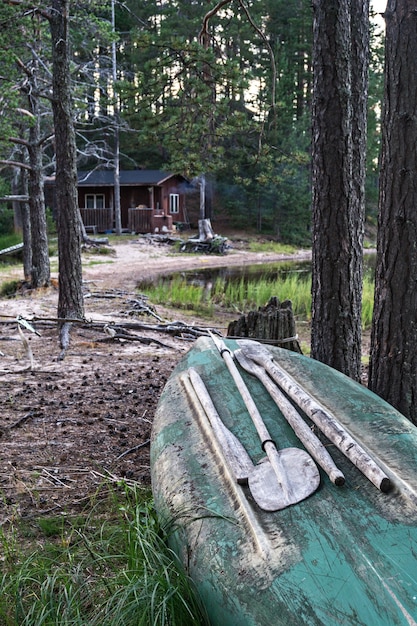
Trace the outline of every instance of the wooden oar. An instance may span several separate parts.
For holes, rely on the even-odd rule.
[[[194,368],[189,368],[188,373],[189,378],[196,395],[211,425],[213,432],[219,443],[234,475],[238,484],[246,484],[248,481],[248,477],[255,467],[247,452],[237,437],[225,426],[218,413],[215,407],[207,389],[202,379],[198,373]]]
[[[265,388],[279,408],[281,412],[307,450],[327,474],[332,482],[338,486],[342,486],[345,482],[345,478],[342,472],[338,469],[330,455],[322,443],[309,427],[298,412],[268,375],[265,370],[243,354],[242,349],[234,351],[234,357],[242,368],[259,379],[263,384]]]
[[[372,458],[339,422],[334,414],[327,410],[318,402],[287,372],[274,360],[270,352],[260,344],[245,339],[238,342],[245,356],[251,359],[263,367],[271,377],[304,412],[340,451],[379,489],[385,493],[391,489],[391,480]]]
[[[264,510],[273,511],[279,510],[301,501],[310,495],[318,488],[320,481],[320,475],[314,462],[306,452],[297,448],[288,448],[278,451],[274,441],[272,440],[253,399],[233,359],[232,352],[221,339],[210,333],[211,338],[226,364],[253,422],[261,441],[262,448],[269,458],[257,465],[248,480],[251,491],[256,492],[262,501],[261,505]],[[263,499],[262,490],[266,491]],[[276,487],[273,491],[272,486]]]

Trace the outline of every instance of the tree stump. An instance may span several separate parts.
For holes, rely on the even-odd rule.
[[[291,301],[287,300],[281,303],[276,296],[271,298],[265,307],[261,307],[256,311],[250,311],[246,316],[242,316],[237,320],[230,323],[227,332],[227,337],[240,338],[249,338],[266,342],[300,353],[302,352],[296,335],[295,322]]]
[[[200,241],[207,242],[212,241],[215,236],[214,232],[212,228],[210,219],[202,219],[198,221],[199,237]]]

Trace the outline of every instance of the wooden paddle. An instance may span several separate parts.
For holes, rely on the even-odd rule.
[[[307,450],[327,474],[332,482],[338,486],[342,486],[345,482],[345,478],[342,472],[338,469],[330,455],[322,443],[309,427],[298,412],[268,375],[265,370],[243,354],[242,350],[240,349],[234,352],[234,357],[242,368],[260,380],[279,408],[281,412]]]
[[[269,511],[280,510],[301,501],[310,495],[318,488],[320,481],[320,475],[314,462],[306,452],[297,448],[288,448],[278,451],[275,443],[271,438],[262,418],[248,389],[233,359],[232,352],[221,339],[210,333],[211,338],[227,366],[252,420],[260,438],[262,447],[268,458],[256,465],[252,474],[247,478],[251,492],[257,494],[258,502],[263,509]]]
[[[326,409],[313,397],[287,372],[274,360],[270,352],[263,346],[257,342],[245,340],[239,340],[239,344],[245,356],[251,359],[263,367],[271,377],[304,412],[339,450],[381,491],[386,492],[391,489],[391,480],[367,452],[350,434],[337,419],[335,415]]]
[[[207,389],[202,379],[198,373],[194,368],[189,368],[188,373],[189,378],[195,393],[209,421],[214,434],[221,446],[224,456],[229,464],[235,478],[239,484],[247,484],[249,475],[254,470],[254,465],[247,452],[239,440],[225,425],[221,419],[215,407]]]

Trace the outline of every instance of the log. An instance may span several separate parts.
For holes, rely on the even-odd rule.
[[[301,349],[296,335],[295,322],[291,301],[287,300],[281,303],[276,296],[270,298],[266,306],[260,308],[256,311],[250,311],[247,316],[243,315],[238,320],[230,322],[227,331],[227,336],[231,338],[249,338],[276,344],[282,347],[296,352],[301,353]]]

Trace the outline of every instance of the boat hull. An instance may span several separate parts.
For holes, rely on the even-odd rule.
[[[332,369],[304,356],[277,348],[270,348],[271,355],[311,394],[325,405],[388,473],[394,487],[389,493],[381,493],[333,446],[322,436],[323,441],[346,478],[344,487],[336,487],[321,470],[320,488],[302,502],[272,513],[261,510],[252,497],[248,486],[237,484],[230,465],[190,384],[188,370],[193,367],[200,374],[223,422],[242,443],[254,463],[258,463],[264,455],[251,419],[220,356],[209,339],[201,338],[175,369],[162,394],[154,421],[151,448],[152,485],[156,509],[162,520],[171,526],[170,542],[195,583],[213,625],[224,626],[317,625],[388,626],[417,624],[417,429],[399,413],[365,388]],[[278,448],[303,447],[260,382],[242,371],[243,377]],[[229,348],[238,348],[237,342],[227,341]]]

